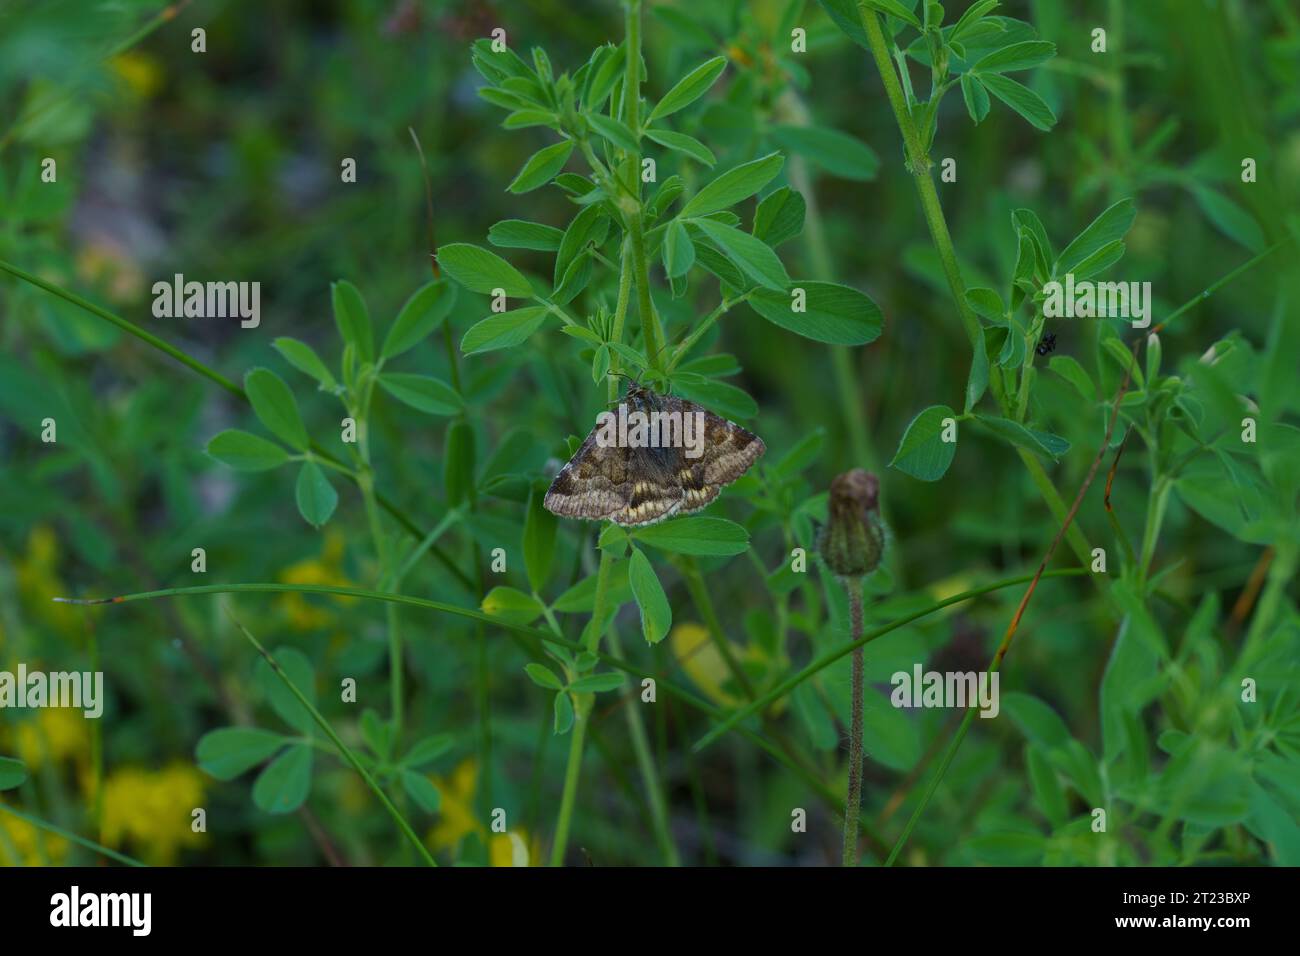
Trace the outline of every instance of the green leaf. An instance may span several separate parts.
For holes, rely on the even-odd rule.
[[[544,306],[531,306],[493,315],[477,323],[468,330],[462,339],[460,346],[463,353],[472,354],[516,346],[524,342],[541,327],[550,311]]]
[[[788,186],[782,186],[763,198],[756,206],[752,234],[774,248],[802,232],[806,213],[806,204],[802,195]]]
[[[770,322],[807,338],[824,343],[842,345],[863,345],[875,340],[881,334],[884,318],[878,306],[865,294],[851,287],[834,283],[805,280],[799,280],[783,291],[760,289],[751,294],[749,303],[753,309]],[[804,311],[795,311],[797,289],[802,289]]]
[[[919,30],[923,29],[921,21],[897,0],[860,0],[862,6],[871,8],[880,13],[898,18]]]
[[[309,445],[309,439],[293,394],[283,380],[266,368],[254,368],[247,373],[244,380],[245,390],[255,413],[264,426],[280,439],[299,451],[305,451]]]
[[[286,686],[285,679],[291,682],[313,707],[316,703],[315,672],[310,660],[300,651],[290,646],[273,650],[272,655],[280,665],[281,675],[277,675],[265,660],[260,661],[257,672],[257,683],[266,695],[273,709],[287,724],[305,735],[311,736],[316,730],[316,724],[310,712]]]
[[[506,248],[519,248],[540,251],[553,251],[558,249],[564,231],[548,225],[517,219],[510,219],[496,223],[489,229],[488,240],[494,246]]]
[[[1052,434],[1028,428],[1014,421],[1005,418],[976,414],[975,419],[999,437],[1016,446],[1053,458],[1057,458],[1069,451],[1069,441]]]
[[[471,244],[457,243],[441,247],[437,258],[442,269],[453,279],[471,291],[490,295],[500,287],[511,298],[530,298],[533,294],[532,287],[524,277],[504,259],[488,250]]]
[[[517,589],[506,586],[496,586],[481,601],[481,610],[489,615],[520,624],[527,624],[543,614],[544,607],[537,599]]]
[[[317,381],[321,387],[328,391],[333,391],[337,386],[332,374],[309,344],[290,337],[278,337],[272,343],[273,347],[295,368]]]
[[[1230,238],[1247,249],[1258,253],[1265,248],[1265,237],[1261,228],[1254,218],[1244,209],[1217,191],[1197,185],[1191,189],[1199,206],[1211,223]]]
[[[952,409],[942,404],[925,409],[912,420],[902,438],[890,465],[920,480],[935,481],[942,477],[950,465],[954,455],[956,442],[946,442],[941,439],[944,419],[956,417]]]
[[[525,193],[545,185],[561,172],[574,148],[574,143],[568,139],[539,150],[528,159],[516,177],[507,188],[509,192],[516,194]]]
[[[437,813],[441,804],[441,796],[439,790],[425,775],[405,768],[401,774],[402,787],[418,807],[427,813]]]
[[[693,555],[733,555],[743,553],[749,546],[749,534],[743,526],[722,518],[702,516],[685,516],[631,530],[631,534],[636,541],[668,551]]]
[[[0,791],[15,789],[23,784],[27,778],[27,771],[23,762],[15,758],[0,757]]]
[[[981,399],[987,388],[989,380],[989,366],[983,328],[979,328],[977,332],[977,340],[974,347],[972,363],[966,386],[964,412],[969,412]]]
[[[643,636],[649,644],[656,644],[666,636],[671,626],[672,620],[671,608],[661,584],[651,564],[643,552],[634,549],[630,558],[628,572],[631,589],[640,613]]]
[[[1025,41],[1007,45],[988,54],[975,63],[971,68],[974,72],[985,73],[1000,73],[1028,69],[1038,65],[1056,56],[1056,44],[1045,41]]]
[[[1049,276],[1055,257],[1050,240],[1040,219],[1033,211],[1027,208],[1017,208],[1012,215],[1013,225],[1018,233],[1022,231],[1027,232],[1034,244],[1036,252],[1036,269],[1043,276]]]
[[[453,748],[455,739],[449,734],[443,733],[429,736],[416,743],[406,754],[400,762],[401,766],[417,769],[433,762]]]
[[[1006,324],[1006,307],[999,293],[994,290],[986,288],[974,288],[966,290],[965,297],[967,304],[979,315],[993,322],[1000,324]]]
[[[834,129],[812,126],[776,125],[769,130],[774,140],[785,150],[800,155],[834,175],[850,180],[863,181],[873,179],[879,167],[879,158],[867,144],[852,136]]]
[[[558,676],[550,669],[540,663],[532,662],[525,665],[525,671],[532,681],[539,686],[551,690],[562,690],[564,685]]]
[[[287,452],[280,446],[257,435],[237,429],[230,429],[219,433],[210,440],[206,450],[211,457],[230,467],[243,471],[263,471],[279,467],[290,460]]]
[[[523,549],[526,571],[530,586],[536,594],[542,592],[550,576],[555,553],[557,522],[557,517],[543,507],[544,492],[534,487],[530,492],[523,532]]]
[[[437,280],[427,284],[413,294],[404,305],[389,330],[381,350],[381,358],[388,359],[400,355],[412,348],[435,330],[448,316],[456,300],[456,287],[444,280]]]
[[[674,388],[681,396],[704,406],[727,418],[744,420],[757,416],[758,406],[754,399],[741,389],[724,382],[706,379],[699,381],[681,381],[680,379],[675,382]]]
[[[684,225],[678,220],[672,220],[667,225],[663,245],[663,259],[666,276],[673,278],[686,274],[694,263],[695,257],[695,248]]]
[[[318,528],[325,524],[333,514],[338,502],[338,495],[319,466],[313,461],[306,461],[299,472],[296,483],[296,500],[299,512],[306,521],[314,527]]]
[[[999,0],[977,0],[958,18],[949,35],[949,41],[959,41],[983,16],[999,5]]]
[[[582,677],[573,682],[569,687],[571,693],[596,693],[613,691],[621,688],[625,682],[624,675],[617,673],[604,673],[602,674],[594,674]]]
[[[555,734],[562,735],[570,730],[574,721],[574,713],[571,699],[566,691],[556,693],[553,703],[554,719],[553,725]]]
[[[195,753],[199,768],[218,780],[227,781],[233,779],[272,756],[290,741],[286,736],[257,728],[247,727],[229,727],[215,730],[203,735],[197,744]]]
[[[453,387],[436,377],[415,374],[384,372],[378,378],[379,385],[396,399],[411,407],[428,414],[449,416],[459,414],[464,408],[464,402]]]
[[[556,288],[563,286],[573,264],[590,243],[602,241],[608,229],[608,219],[599,206],[589,206],[579,211],[566,229],[556,256],[552,282]]]
[[[1068,815],[1068,804],[1056,772],[1040,748],[1032,745],[1026,748],[1026,756],[1027,768],[1036,803],[1039,809],[1055,829],[1065,825]]]
[[[344,342],[352,344],[358,355],[364,361],[373,361],[374,355],[373,334],[368,310],[363,297],[355,285],[345,280],[340,280],[332,284],[331,289],[332,306],[337,327]]]
[[[1071,737],[1068,728],[1059,715],[1047,704],[1035,697],[1021,692],[1005,692],[1001,694],[1001,708],[1021,730],[1032,743],[1049,750],[1065,747]]]
[[[255,805],[264,812],[278,814],[294,812],[304,803],[310,791],[313,760],[312,748],[306,744],[298,744],[289,748],[261,772],[255,782],[252,793]]]
[[[1081,364],[1071,356],[1058,355],[1052,357],[1048,363],[1048,368],[1072,384],[1084,399],[1091,402],[1097,400],[1097,392],[1091,378]]]
[[[607,46],[610,52],[604,55],[599,65],[592,74],[583,99],[583,107],[592,113],[598,110],[622,75],[626,57],[624,46]]]
[[[988,114],[990,107],[990,102],[987,91],[979,79],[972,74],[968,72],[961,74],[960,84],[967,111],[974,123],[978,125]]]
[[[668,116],[686,107],[704,95],[714,84],[725,69],[727,61],[722,55],[707,61],[694,69],[670,89],[668,93],[658,102],[647,118],[647,124]]]
[[[474,476],[476,465],[476,446],[473,428],[465,421],[459,420],[452,423],[446,433],[445,444],[443,485],[449,507],[458,507],[465,502],[474,486]]]
[[[688,135],[661,129],[649,129],[645,131],[646,137],[662,146],[684,154],[711,168],[716,162],[716,157],[705,145],[698,140]]]
[[[703,232],[746,274],[754,281],[768,289],[783,291],[790,285],[789,277],[777,254],[764,242],[741,230],[710,219],[692,219],[691,224]]]
[[[999,74],[982,74],[980,78],[986,89],[1038,129],[1045,131],[1050,130],[1056,123],[1056,116],[1041,97],[1030,89],[1014,80]]]
[[[870,50],[869,41],[862,23],[862,15],[859,10],[858,0],[818,0],[819,5],[841,31],[853,41],[866,50]]]
[[[729,207],[757,193],[779,173],[785,160],[780,153],[774,153],[728,170],[703,187],[697,194],[688,201],[679,213],[680,218],[700,217]]]
[[[1075,267],[1090,256],[1124,236],[1131,226],[1136,215],[1136,208],[1132,199],[1123,199],[1106,209],[1063,250],[1053,267],[1053,275],[1063,276],[1073,271]]]
[[[587,120],[594,129],[604,138],[618,148],[631,153],[638,152],[640,147],[637,137],[625,124],[618,120],[598,113],[587,114]]]

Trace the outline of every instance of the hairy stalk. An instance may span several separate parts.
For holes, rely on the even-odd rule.
[[[852,664],[852,690],[848,786],[845,812],[842,862],[845,867],[857,867],[859,863],[858,831],[863,767],[864,649],[858,645],[853,651]],[[844,581],[850,608],[851,634],[855,642],[861,638],[863,626],[863,607],[860,578]]]
[[[325,718],[286,674],[278,662],[241,622],[234,618],[227,609],[232,621],[250,643],[266,661],[276,675],[310,715],[338,750],[357,772],[397,825],[399,829],[428,866],[437,867],[436,862],[408,823],[350,748],[345,744]]]

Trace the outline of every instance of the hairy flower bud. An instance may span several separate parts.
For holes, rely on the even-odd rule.
[[[885,538],[878,507],[879,481],[875,475],[862,469],[856,469],[837,475],[830,485],[828,512],[829,519],[820,536],[819,548],[822,559],[834,574],[842,578],[861,577],[871,573],[879,566],[884,548]]]

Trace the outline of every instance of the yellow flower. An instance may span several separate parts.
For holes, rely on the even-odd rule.
[[[137,51],[130,51],[118,55],[109,61],[110,68],[121,77],[134,94],[143,98],[147,98],[157,91],[163,84],[163,72],[159,61],[150,55]]]
[[[102,841],[107,846],[121,849],[128,841],[146,862],[166,866],[174,863],[181,849],[199,847],[205,843],[205,835],[192,830],[192,810],[202,806],[205,789],[204,779],[196,768],[188,764],[174,763],[158,771],[132,767],[115,771],[106,778],[104,786]]]
[[[336,529],[330,529],[325,534],[321,557],[307,559],[291,565],[280,573],[279,580],[284,583],[295,584],[318,584],[338,586],[354,586],[354,582],[343,573],[342,566],[344,539]],[[311,603],[301,593],[290,593],[280,597],[280,604],[289,618],[291,626],[299,630],[316,630],[329,626],[336,617],[326,609]],[[334,595],[333,600],[342,606],[351,603],[356,599]]]
[[[41,866],[47,861],[54,865],[59,865],[67,854],[68,844],[65,839],[48,833],[7,813],[0,812],[0,866]]]
[[[729,669],[719,650],[712,642],[706,627],[694,621],[686,621],[676,625],[670,633],[669,643],[674,656],[691,681],[713,702],[729,707],[739,705],[743,700],[723,687],[732,680]]]
[[[487,844],[490,866],[528,866],[541,857],[541,842],[520,828],[501,833],[490,833],[488,827],[475,815],[474,800],[478,775],[477,761],[473,758],[466,758],[445,778],[431,773],[430,779],[441,792],[439,820],[428,833],[426,841],[435,852],[446,849],[454,849],[466,836],[477,835]]]
[[[59,556],[58,535],[46,524],[37,524],[29,532],[26,554],[15,562],[18,592],[26,597],[28,606],[38,618],[60,633],[76,635],[81,633],[78,611],[71,605],[52,602],[52,597],[65,595],[67,591],[56,572]]]
[[[89,759],[91,737],[87,720],[80,711],[61,708],[46,708],[40,710],[33,719],[22,722],[16,727],[14,735],[19,756],[29,768],[39,767],[48,762],[57,764],[70,759],[82,765]]]

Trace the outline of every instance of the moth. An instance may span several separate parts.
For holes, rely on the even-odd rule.
[[[683,398],[661,395],[638,383],[631,384],[619,410],[631,418],[636,411],[651,419],[658,412],[662,421],[694,422],[702,425],[695,436],[696,447],[688,448],[685,441],[651,443],[624,440],[624,433],[615,429],[617,440],[612,441],[608,418],[594,428],[568,463],[561,468],[544,497],[543,506],[557,516],[590,520],[609,520],[624,526],[641,526],[701,510],[717,497],[723,487],[741,477],[765,451],[765,443],[753,433]]]

